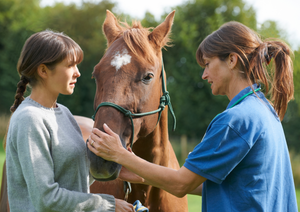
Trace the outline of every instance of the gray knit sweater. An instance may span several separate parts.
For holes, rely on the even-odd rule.
[[[7,165],[8,195],[11,212],[31,212],[35,211],[42,212],[59,211],[63,212],[80,211],[115,211],[115,200],[113,196],[102,194],[89,194],[89,162],[87,158],[85,142],[83,141],[80,129],[72,115],[68,109],[60,104],[54,109],[46,108],[31,99],[28,96],[21,104],[11,117],[7,139],[7,150],[6,155]]]

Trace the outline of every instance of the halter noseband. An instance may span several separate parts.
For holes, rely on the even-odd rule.
[[[93,120],[95,120],[95,116],[100,107],[104,106],[108,106],[113,107],[121,112],[127,117],[129,117],[131,122],[132,128],[131,147],[132,148],[134,136],[134,132],[133,117],[140,117],[150,115],[157,113],[159,113],[159,115],[157,123],[157,125],[160,119],[161,115],[161,114],[167,104],[173,118],[173,131],[175,130],[176,126],[176,118],[172,107],[170,98],[169,93],[166,89],[164,77],[164,66],[162,61],[162,86],[163,94],[160,99],[160,104],[158,109],[153,111],[142,113],[135,113],[135,114],[128,110],[120,106],[110,102],[104,102],[100,103],[96,109],[94,114],[92,117]]]

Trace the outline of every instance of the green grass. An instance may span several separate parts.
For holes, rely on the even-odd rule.
[[[191,212],[201,212],[202,198],[201,196],[193,195],[187,195],[188,199],[188,211]]]
[[[300,211],[300,189],[296,189],[297,203],[298,207],[298,211]]]
[[[2,145],[2,142],[0,144],[0,187],[1,189],[2,175],[2,171],[5,158],[5,152]],[[0,140],[1,141],[3,140]]]

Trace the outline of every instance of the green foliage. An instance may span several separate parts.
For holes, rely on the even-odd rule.
[[[272,21],[265,21],[261,26],[258,31],[259,31],[259,33],[264,37],[262,38],[267,38],[271,37],[276,38],[280,38],[280,30],[279,30],[276,22]]]
[[[287,111],[283,120],[282,123],[284,130],[287,142],[290,150],[298,150],[299,152],[300,146],[299,138],[300,136],[299,125],[300,121],[299,110],[299,106],[296,101],[291,101],[289,104]],[[300,175],[299,178],[300,180]],[[300,186],[300,181],[299,184]]]
[[[295,88],[294,86],[295,92],[295,99],[298,104],[300,103],[300,48],[296,51],[294,51],[294,59],[293,63],[294,67],[294,84]],[[299,112],[298,116],[300,114]]]
[[[98,63],[106,49],[106,40],[102,33],[102,24],[106,16],[106,10],[113,10],[114,4],[109,1],[103,1],[98,4],[88,3],[83,3],[80,8],[73,4],[67,6],[61,3],[59,3],[51,7],[40,8],[37,0],[28,0],[24,1],[20,0],[4,0],[0,2],[0,62],[0,89],[5,92],[0,92],[0,98],[1,100],[0,109],[2,113],[9,113],[9,109],[13,102],[17,84],[20,79],[16,70],[16,65],[23,45],[26,39],[33,33],[47,29],[63,32],[76,41],[83,49],[85,56],[84,61],[79,65],[79,69],[82,75],[79,79],[76,87],[76,91],[72,97],[66,96],[60,96],[58,101],[67,106],[74,114],[78,114],[90,117],[93,113],[93,101],[95,90],[95,84],[91,77],[94,66]]]
[[[24,43],[28,36],[32,34],[31,30],[33,26],[29,20],[34,17],[32,15],[36,10],[37,0],[2,0],[0,3],[0,71],[0,91],[0,102],[1,100],[0,109],[1,113],[10,113],[9,109],[13,102],[16,89],[16,85],[19,80],[19,77],[16,70],[16,66],[21,49]]]
[[[209,84],[202,80],[203,69],[198,65],[195,57],[195,53],[201,41],[213,31],[217,29],[225,22],[233,20],[241,22],[252,28],[256,29],[256,24],[255,13],[252,8],[245,5],[243,1],[239,0],[224,1],[222,0],[195,0],[176,7],[176,11],[174,23],[172,29],[172,37],[174,46],[168,49],[168,52],[164,53],[164,57],[165,65],[168,77],[168,89],[171,95],[172,101],[178,122],[176,131],[172,134],[176,135],[186,134],[190,137],[202,137],[209,123],[215,115],[224,110],[229,102],[227,97],[213,96],[210,89]]]
[[[71,110],[73,114],[78,114],[90,117],[93,113],[93,101],[96,87],[93,79],[91,78],[94,67],[100,60],[104,53],[106,48],[106,40],[102,33],[102,25],[106,16],[106,10],[113,10],[114,4],[107,1],[103,1],[97,4],[89,3],[84,3],[80,8],[73,4],[66,6],[61,3],[57,4],[53,7],[47,7],[43,9],[44,11],[41,19],[45,26],[44,28],[49,28],[56,31],[62,31],[76,41],[80,45],[84,52],[84,60],[78,67],[81,73],[81,76],[78,80],[75,91],[71,98],[68,96],[61,95],[58,101],[67,106]]]
[[[41,30],[50,29],[63,32],[71,37],[82,47],[85,56],[83,62],[78,66],[81,73],[74,94],[70,96],[60,96],[58,101],[68,107],[73,114],[81,115],[90,117],[93,113],[93,102],[95,91],[95,84],[91,76],[94,67],[104,54],[106,47],[106,40],[102,32],[102,25],[106,15],[106,10],[117,11],[115,5],[112,1],[106,0],[96,3],[84,1],[80,7],[74,4],[66,5],[57,2],[54,6],[41,8],[38,0],[0,0],[0,7],[0,109],[1,113],[9,114],[9,108],[13,104],[16,88],[19,78],[16,68],[21,49],[26,39],[32,34]],[[179,136],[185,133],[189,138],[201,138],[213,117],[225,109],[229,101],[225,96],[213,96],[209,84],[202,80],[203,69],[196,62],[195,53],[201,41],[213,31],[217,29],[225,22],[234,20],[242,23],[259,32],[264,38],[273,37],[285,39],[283,30],[279,29],[276,22],[268,21],[257,27],[255,12],[252,7],[248,5],[242,0],[190,0],[172,9],[176,10],[172,33],[173,46],[163,50],[164,63],[167,74],[168,87],[177,119],[177,128],[175,132],[171,132],[171,136]],[[289,146],[299,149],[298,141],[300,136],[296,128],[300,123],[298,107],[299,102],[300,62],[300,48],[295,54],[294,67],[295,97],[296,101],[289,106],[287,115],[283,122]],[[167,13],[163,15],[161,20],[156,20],[152,13],[146,12],[144,17],[141,21],[144,27],[156,27],[166,17]],[[122,21],[126,20],[130,23],[131,17],[126,14],[113,12]]]
[[[150,12],[146,12],[145,15],[145,16],[141,22],[142,26],[147,28],[151,27],[151,28],[159,25],[159,24],[155,19],[154,14],[153,16]]]
[[[299,169],[300,165],[300,155],[295,153],[295,151],[291,151],[290,154],[291,163],[293,172],[293,176],[295,185],[296,188],[300,188],[300,167]]]

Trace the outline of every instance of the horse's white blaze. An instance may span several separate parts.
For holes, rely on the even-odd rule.
[[[129,64],[131,61],[131,57],[128,53],[127,49],[123,49],[122,53],[121,53],[118,51],[116,52],[112,61],[111,60],[111,65],[115,67],[117,72],[123,65]]]

